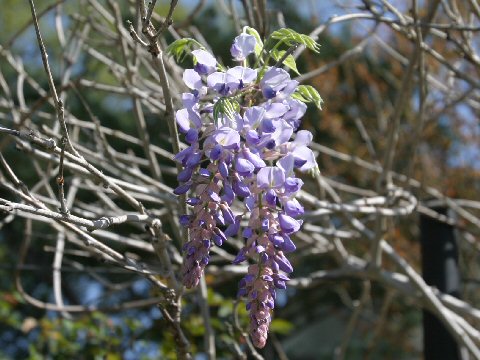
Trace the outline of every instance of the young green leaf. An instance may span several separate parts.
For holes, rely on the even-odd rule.
[[[215,104],[213,108],[213,115],[214,119],[218,121],[220,119],[224,116],[231,120],[234,120],[235,114],[241,109],[237,101],[233,99],[224,97],[219,99]]]
[[[288,28],[283,28],[273,32],[270,36],[271,38],[282,41],[289,46],[293,46],[296,44],[301,44],[313,51],[317,53],[319,52],[320,46],[314,39],[309,36],[304,34],[300,34],[293,30]]]
[[[313,87],[309,85],[299,85],[296,90],[291,96],[293,98],[297,100],[301,101],[305,103],[311,103],[315,104],[316,107],[321,110],[322,109],[321,105],[323,101],[317,90]]]
[[[284,319],[273,319],[270,326],[270,331],[280,334],[285,335],[291,332],[294,327],[294,325],[290,322]]]
[[[287,66],[288,68],[292,70],[299,75],[300,75],[296,65],[295,58],[290,53],[283,61],[283,65]],[[272,50],[271,52],[271,56],[273,57],[275,61],[278,61],[283,58],[283,57],[286,52],[285,50]]]
[[[194,45],[198,46],[200,49],[204,49],[204,46],[194,39],[188,38],[184,38],[173,41],[166,49],[167,54],[173,56],[177,62],[182,60],[188,51],[192,49]]]

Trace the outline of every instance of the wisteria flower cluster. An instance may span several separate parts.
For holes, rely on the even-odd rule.
[[[231,237],[241,235],[244,239],[244,245],[234,260],[235,264],[249,261],[248,272],[240,282],[238,295],[247,298],[247,309],[250,315],[250,334],[255,347],[265,347],[277,289],[285,289],[293,268],[286,255],[297,248],[290,237],[301,228],[302,221],[297,218],[305,211],[295,197],[304,182],[295,176],[295,169],[303,172],[317,167],[313,152],[308,146],[312,140],[312,133],[299,129],[300,121],[306,110],[307,95],[298,93],[299,82],[291,79],[288,72],[277,66],[268,66],[268,61],[257,61],[258,68],[246,67],[248,58],[260,44],[258,36],[244,33],[235,38],[230,50],[232,57],[241,65],[226,69],[219,65],[213,55],[202,49],[192,51],[194,68],[184,70],[183,80],[191,91],[182,95],[183,108],[176,112],[177,125],[189,146],[174,157],[184,167],[178,175],[179,186],[173,192],[178,195],[189,193],[186,201],[191,207],[191,213],[182,215],[179,222],[189,229],[190,239],[184,246],[183,283],[188,288],[196,287],[208,262],[211,246],[221,246]],[[238,212],[231,208],[235,200],[244,211]]]

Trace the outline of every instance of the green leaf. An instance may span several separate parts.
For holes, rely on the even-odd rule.
[[[284,59],[283,64],[293,71],[299,75],[300,75],[296,65],[295,58],[290,54]],[[271,55],[274,59],[274,60],[278,62],[283,57],[286,52],[285,50],[271,50]]]
[[[287,334],[293,329],[294,325],[290,322],[286,320],[276,318],[278,319],[273,319],[270,325],[270,331],[280,334],[284,334],[283,335]]]
[[[296,90],[291,96],[293,98],[297,100],[301,101],[305,103],[311,103],[315,104],[316,107],[321,110],[322,109],[321,104],[322,106],[323,101],[317,90],[313,87],[309,85],[299,85]]]
[[[173,56],[177,62],[182,60],[188,51],[192,49],[194,45],[198,46],[201,50],[205,48],[199,42],[194,39],[188,38],[183,38],[174,41],[168,46],[166,50],[167,54]]]
[[[223,97],[218,100],[215,104],[213,108],[213,118],[217,121],[224,116],[231,120],[235,120],[235,114],[240,110],[240,106],[238,102],[234,99]]]
[[[300,34],[291,29],[287,28],[282,28],[272,33],[270,36],[272,39],[281,40],[289,46],[293,46],[297,44],[301,44],[313,51],[317,53],[319,52],[320,46],[314,39],[309,36],[304,34]]]
[[[255,49],[254,50],[257,57],[259,58],[261,54],[263,46],[263,41],[262,41],[260,36],[256,29],[246,26],[244,28],[244,32],[255,37],[256,41]]]

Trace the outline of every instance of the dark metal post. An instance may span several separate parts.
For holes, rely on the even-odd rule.
[[[424,280],[427,284],[437,288],[442,292],[459,298],[460,290],[460,278],[458,266],[458,250],[454,233],[454,227],[427,216],[421,214],[420,219],[422,270]],[[424,360],[431,360],[446,359],[453,360],[460,359],[459,348],[453,337],[449,333],[441,321],[428,311],[423,311],[423,318],[424,342]],[[441,206],[431,208],[440,214],[447,215],[448,208]]]

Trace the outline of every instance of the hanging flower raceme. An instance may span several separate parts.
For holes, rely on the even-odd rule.
[[[246,27],[244,33],[235,38],[230,50],[233,59],[242,65],[225,69],[217,63],[213,55],[202,49],[192,51],[194,68],[185,70],[183,80],[191,92],[182,94],[183,108],[176,112],[177,125],[189,146],[174,157],[184,167],[177,177],[180,184],[173,192],[178,195],[189,193],[187,200],[191,213],[180,216],[180,223],[189,229],[189,240],[183,247],[184,259],[182,273],[184,285],[189,289],[197,285],[209,260],[210,248],[221,245],[233,236],[242,236],[245,242],[234,260],[235,264],[249,261],[248,272],[240,282],[238,296],[246,298],[250,319],[250,334],[255,346],[262,348],[266,342],[277,290],[285,288],[293,267],[285,255],[296,250],[291,236],[300,229],[302,221],[297,219],[304,211],[296,196],[304,182],[295,176],[295,169],[303,172],[316,169],[315,155],[308,146],[312,140],[312,134],[304,129],[297,132],[306,109],[305,102],[313,102],[320,106],[321,100],[317,92],[311,87],[298,84],[277,62],[280,57],[276,46],[263,45],[256,31]],[[300,43],[315,51],[318,46],[311,38],[288,29],[283,29],[271,34],[268,44],[277,39],[277,45]],[[246,67],[254,52],[257,68]],[[170,53],[178,55],[184,50],[170,46]],[[292,56],[287,63],[291,66],[294,61]],[[276,66],[269,66],[269,61],[274,61]],[[246,220],[246,226],[241,226],[242,220]]]

